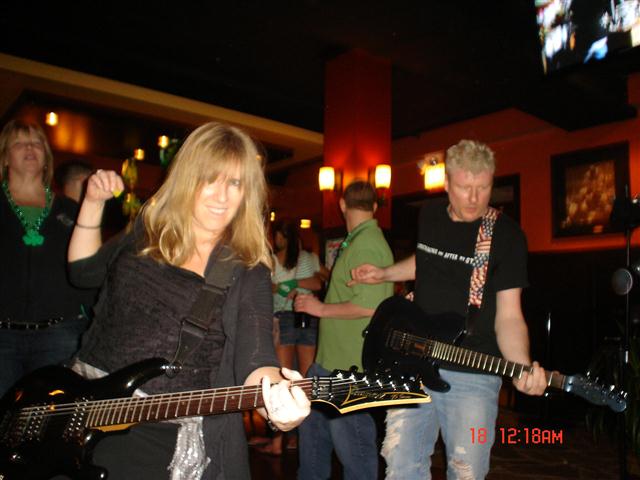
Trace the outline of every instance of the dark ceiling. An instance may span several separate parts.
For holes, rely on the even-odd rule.
[[[392,126],[394,139],[509,107],[517,107],[569,131],[634,116],[636,111],[627,104],[626,75],[640,66],[638,51],[625,52],[606,62],[574,68],[548,77],[542,74],[533,0],[451,1],[394,1],[302,0],[286,2],[273,1],[181,2],[5,2],[0,8],[0,51],[227,107],[318,131],[323,131],[323,82],[325,62],[352,48],[360,48],[374,55],[389,58],[392,64]]]

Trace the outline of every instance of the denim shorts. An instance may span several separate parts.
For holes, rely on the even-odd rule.
[[[281,345],[302,345],[315,346],[317,342],[318,326],[318,317],[307,317],[311,319],[306,328],[295,327],[295,314],[291,311],[279,311],[274,314],[278,318],[280,335],[279,338]]]

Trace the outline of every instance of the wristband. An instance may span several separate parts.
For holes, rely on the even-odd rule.
[[[101,227],[101,225],[92,226],[84,225],[81,224],[76,222],[75,225],[77,227],[85,229],[100,229]]]
[[[287,297],[289,293],[293,290],[298,287],[298,282],[296,279],[292,279],[279,283],[278,286],[277,292],[280,296],[285,297]]]
[[[276,427],[269,418],[266,418],[266,422],[271,431],[275,433],[280,431],[279,430],[277,426]]]

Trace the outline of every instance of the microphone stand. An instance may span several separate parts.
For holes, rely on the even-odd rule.
[[[621,269],[626,278],[621,283],[616,280],[617,286],[613,286],[615,293],[625,296],[625,311],[624,326],[619,348],[618,364],[619,384],[621,388],[626,389],[626,381],[629,374],[631,323],[631,292],[633,285],[633,273],[630,260],[631,250],[631,240],[633,229],[640,226],[640,196],[630,197],[628,183],[625,187],[624,199],[614,199],[613,207],[610,218],[613,223],[617,223],[624,226],[626,245],[625,244],[626,262],[625,269]],[[628,444],[626,434],[626,418],[625,413],[619,413],[618,418],[620,479],[627,480],[627,456]]]
[[[619,384],[624,390],[627,374],[627,368],[629,364],[630,348],[630,330],[631,326],[630,297],[630,287],[625,294],[625,314],[623,334],[619,354]],[[627,480],[627,445],[625,413],[621,412],[618,416],[619,446],[620,480]],[[630,259],[631,241],[632,227],[628,223],[625,227],[626,251],[626,269],[630,272]]]

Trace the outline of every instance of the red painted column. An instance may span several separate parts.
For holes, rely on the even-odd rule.
[[[378,164],[391,164],[391,65],[390,60],[373,56],[361,50],[353,50],[328,62],[326,68],[325,91],[324,144],[324,165],[331,166],[343,172],[343,188],[356,179],[367,180],[370,171]],[[328,229],[344,225],[338,204],[341,192],[323,192],[323,228]],[[386,205],[379,205],[377,216],[381,228],[390,228],[391,218],[390,212],[391,192],[388,191]]]

